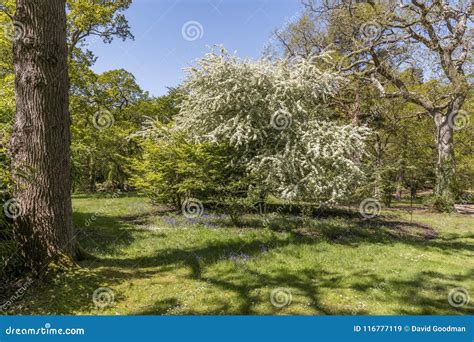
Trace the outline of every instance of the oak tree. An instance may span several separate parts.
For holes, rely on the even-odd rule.
[[[10,140],[10,154],[12,161],[12,176],[15,182],[14,196],[17,208],[13,216],[15,236],[22,246],[22,251],[28,267],[38,271],[49,262],[63,256],[73,258],[78,254],[77,242],[72,223],[70,160],[70,118],[68,106],[69,86],[67,58],[66,7],[65,0],[17,0],[14,18],[17,28],[13,48],[13,58],[15,74],[16,111],[13,130]],[[25,168],[29,170],[29,177],[23,177]]]

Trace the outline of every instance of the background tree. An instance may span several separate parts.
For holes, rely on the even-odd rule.
[[[128,23],[122,12],[129,7],[131,1],[106,1],[84,0],[78,1],[66,1],[66,11],[67,29],[69,82],[72,86],[72,104],[77,103],[76,97],[85,94],[75,90],[82,89],[87,89],[86,84],[91,84],[97,80],[96,76],[90,69],[97,58],[87,48],[87,44],[101,40],[108,43],[115,37],[125,38],[133,38],[129,30]],[[14,0],[4,0],[0,8],[0,22],[2,26],[0,33],[0,160],[3,164],[1,178],[1,184],[2,198],[8,202],[12,195],[11,186],[10,161],[7,154],[7,144],[12,132],[15,109],[13,56],[12,51],[15,38],[21,39],[26,38],[26,43],[30,48],[34,47],[22,22],[14,17],[16,4]],[[8,239],[0,245],[1,259],[5,254],[5,259],[10,262],[9,268],[18,266],[20,260],[11,257],[15,256],[11,253],[9,228],[3,233],[4,227],[2,223],[2,238]],[[33,168],[24,165],[15,168],[16,179],[31,179]],[[73,126],[80,114],[75,112],[75,108],[71,108],[74,117]],[[87,118],[92,127],[92,113]],[[76,167],[73,175],[82,174]],[[80,127],[72,129],[74,133],[80,131]],[[113,175],[115,171],[108,171],[109,175]],[[80,141],[73,146],[80,146]],[[107,163],[107,168],[114,169]],[[79,125],[83,121],[77,120]],[[23,189],[23,184],[18,187]],[[74,147],[73,152],[78,150]],[[17,207],[13,206],[13,211]],[[123,177],[119,174],[118,178]]]
[[[187,132],[198,141],[208,141],[227,144],[233,148],[233,165],[244,165],[249,174],[253,175],[261,186],[288,200],[302,199],[334,202],[349,194],[354,184],[360,181],[361,175],[357,159],[361,157],[368,132],[367,128],[339,124],[331,120],[325,104],[326,100],[337,92],[344,80],[336,74],[320,70],[316,65],[316,60],[325,57],[315,56],[309,59],[284,60],[272,62],[261,60],[253,63],[222,52],[210,53],[200,60],[197,67],[189,69],[189,75],[183,86],[184,98],[176,121],[179,128]]]
[[[352,1],[324,0],[322,3],[310,0],[304,2],[307,10],[299,22],[292,25],[289,29],[292,33],[280,34],[280,40],[287,54],[299,54],[308,51],[308,42],[314,42],[317,49],[331,49],[335,51],[334,57],[339,61],[335,63],[337,69],[348,73],[356,84],[372,83],[384,98],[391,99],[400,98],[415,105],[418,111],[429,115],[436,128],[437,161],[436,166],[436,193],[440,202],[448,209],[452,208],[456,194],[454,134],[456,124],[467,119],[467,113],[462,111],[462,107],[469,94],[470,86],[468,76],[468,71],[472,61],[472,43],[473,33],[469,27],[472,23],[474,6],[473,1],[458,1],[454,3],[442,1],[425,2],[416,0],[400,2],[392,1]],[[408,82],[403,75],[403,71],[412,68],[416,68],[422,71],[422,78],[425,83],[424,90]],[[308,16],[317,25],[308,25]],[[294,35],[306,37],[306,39],[296,39]],[[439,82],[427,82],[436,77]],[[357,96],[352,96],[352,100],[357,104]]]
[[[82,128],[87,120],[92,127],[92,119],[97,110],[98,105],[95,101],[101,96],[96,96],[91,91],[94,85],[100,78],[90,69],[97,59],[88,48],[89,44],[96,44],[99,40],[109,44],[114,38],[126,39],[133,38],[127,21],[123,13],[131,4],[131,0],[109,1],[81,0],[66,1],[67,10],[68,58],[69,75],[71,90],[71,106],[73,134],[79,133],[73,139],[73,156],[83,156],[85,151],[95,150],[94,145],[88,150],[83,144],[85,140],[81,140],[82,133],[86,139],[88,135]],[[15,10],[15,0],[7,0],[2,2],[0,14],[0,22],[3,28],[0,32],[0,138],[4,145],[9,138],[12,128],[15,108],[13,62],[11,53],[13,40],[17,34],[22,35],[23,29],[21,23],[14,23],[13,14]],[[87,173],[77,169],[77,162],[74,162],[75,177]],[[2,170],[3,178],[9,178],[8,167]],[[114,89],[124,88],[121,84]],[[96,100],[90,100],[94,95]],[[129,79],[134,79],[130,74]],[[79,150],[81,154],[74,152]]]
[[[140,126],[142,113],[138,110],[142,103],[152,100],[140,89],[132,75],[124,70],[113,70],[97,75],[89,72],[89,79],[73,86],[71,90],[71,108],[73,120],[73,140],[72,144],[75,190],[93,192],[97,190],[128,190],[129,185],[127,181],[130,176],[128,158],[139,153],[137,144],[126,138],[138,130]]]
[[[54,0],[46,2],[39,0],[29,1],[17,0],[15,18],[22,32],[15,37],[13,55],[16,80],[16,111],[15,122],[10,140],[10,153],[12,161],[12,175],[15,182],[14,201],[10,203],[10,207],[17,206],[14,215],[15,238],[21,243],[27,265],[33,270],[38,270],[47,263],[61,256],[74,258],[78,255],[77,243],[72,224],[70,161],[70,119],[68,105],[68,94],[69,88],[67,58],[66,12],[64,0]],[[32,179],[25,179],[19,175],[26,168],[32,171]]]
[[[392,98],[399,97],[416,105],[433,119],[436,126],[437,159],[436,168],[436,193],[443,207],[448,208],[453,205],[456,192],[455,174],[454,133],[457,118],[461,110],[469,91],[469,85],[467,71],[468,58],[472,52],[471,42],[474,36],[468,26],[474,17],[474,3],[470,1],[458,1],[455,5],[442,1],[424,2],[413,0],[401,5],[390,2],[370,3],[360,5],[361,11],[351,11],[348,4],[325,4],[333,20],[350,19],[353,41],[351,53],[346,55],[344,68],[363,65],[364,69],[358,74],[363,77],[370,77],[384,98]],[[416,66],[427,72],[429,68],[439,75],[443,82],[432,83],[428,93],[422,92],[409,85],[401,75],[401,71],[409,66]],[[417,58],[417,52],[423,54],[424,58]]]
[[[104,1],[84,0],[67,0],[68,44],[68,53],[70,58],[77,57],[87,45],[87,38],[93,41],[100,40],[106,43],[110,43],[114,38],[118,37],[123,40],[128,39],[133,39],[128,22],[123,13],[131,4],[133,0],[108,0]],[[93,56],[90,51],[85,50],[87,56]]]

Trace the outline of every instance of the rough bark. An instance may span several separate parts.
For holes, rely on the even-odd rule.
[[[437,128],[437,135],[436,139],[438,155],[436,174],[437,181],[436,184],[436,195],[443,197],[447,199],[454,200],[455,186],[455,165],[454,152],[453,129],[449,122],[449,115],[444,116],[440,113],[435,113],[433,117]]]
[[[15,93],[17,106],[14,126],[10,144],[10,152],[15,185],[14,196],[21,206],[21,215],[14,219],[14,230],[16,239],[23,245],[22,252],[28,267],[36,271],[41,271],[43,266],[54,260],[65,256],[74,258],[78,250],[72,223],[70,159],[70,117],[68,109],[68,94],[69,86],[67,61],[66,21],[65,0],[17,0],[15,17],[15,21],[21,23],[22,31],[14,42]],[[34,177],[27,179],[15,175],[25,167],[33,171]]]

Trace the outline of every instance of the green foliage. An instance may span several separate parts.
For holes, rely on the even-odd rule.
[[[457,128],[454,133],[456,170],[456,194],[459,199],[464,192],[465,193],[470,190],[474,190],[474,146],[473,142],[474,132],[474,116],[471,114],[474,113],[474,93],[472,90],[469,99],[467,99],[462,111],[458,114],[458,123],[455,122]]]
[[[13,227],[5,215],[3,206],[6,201],[10,199],[10,187],[11,183],[8,172],[5,172],[8,168],[9,163],[4,160],[0,160],[0,165],[2,178],[0,180],[0,279],[6,279],[16,273],[17,274],[21,271],[22,259],[18,252],[19,248],[19,244],[14,240],[13,233]],[[0,152],[0,157],[4,156],[4,154]]]
[[[12,27],[11,19],[5,12],[12,14],[14,9],[14,0],[2,1],[2,11],[0,11],[0,279],[7,279],[15,270],[19,270],[21,263],[21,258],[17,253],[18,245],[13,238],[12,226],[7,220],[4,214],[3,205],[10,197],[11,186],[10,171],[10,163],[7,152],[8,141],[11,131],[15,107],[14,94],[14,80],[12,58],[12,41],[6,34]]]
[[[449,213],[454,211],[454,201],[453,197],[449,196],[442,196],[436,195],[433,199],[433,205],[435,209],[439,212],[445,212]]]
[[[67,0],[68,41],[69,49],[69,73],[71,85],[70,108],[72,119],[72,150],[74,185],[75,189],[86,189],[94,191],[100,188],[108,190],[127,187],[127,171],[126,158],[136,153],[137,146],[126,142],[126,137],[139,128],[140,118],[134,115],[133,108],[145,95],[136,83],[133,75],[123,70],[113,70],[97,75],[91,69],[96,57],[87,49],[88,43],[93,43],[99,39],[108,44],[115,38],[126,39],[133,38],[123,11],[130,6],[132,0],[108,0],[104,1],[88,0]],[[4,154],[7,140],[12,128],[15,108],[13,85],[12,40],[6,34],[8,30],[0,29],[0,161],[6,161]],[[116,123],[106,130],[99,130],[93,126],[93,118],[99,111],[107,111]],[[6,13],[0,10],[0,26],[12,25],[10,17],[15,12],[15,0],[4,1]],[[8,178],[8,172],[3,172],[2,178]]]
[[[106,42],[110,42],[115,35],[123,39],[133,38],[129,28],[128,22],[122,12],[128,8],[131,4],[132,0],[105,0],[100,1],[92,0],[67,0],[68,18],[68,30],[73,41],[77,37],[81,37],[87,34],[98,36]]]
[[[143,151],[142,155],[132,160],[133,174],[132,181],[133,185],[143,191],[156,202],[165,203],[180,209],[186,198],[197,198],[201,200],[213,200],[224,206],[230,205],[229,198],[245,197],[246,190],[239,182],[243,172],[237,168],[233,168],[229,166],[231,151],[228,146],[207,142],[192,142],[181,132],[172,131],[163,126],[163,135],[158,139],[149,136],[140,143],[140,147]],[[239,183],[240,185],[238,191],[235,183]]]
[[[3,78],[5,75],[13,73],[12,52],[12,42],[11,37],[7,36],[6,32],[11,32],[13,25],[10,17],[14,10],[15,4],[15,0],[2,0],[3,10],[0,10],[0,78]],[[4,83],[0,88],[0,96],[4,87]]]
[[[396,189],[395,183],[395,173],[393,169],[388,168],[382,171],[380,186],[381,198],[383,202],[386,207],[390,207],[394,196],[393,195]]]
[[[68,41],[70,58],[86,61],[92,63],[95,59],[91,51],[85,49],[86,45],[86,37],[90,41],[101,40],[105,43],[110,43],[113,39],[117,37],[123,40],[128,39],[133,39],[128,22],[123,13],[131,4],[133,0],[103,0],[99,1],[93,0],[67,0],[67,11]]]
[[[20,274],[23,268],[23,261],[22,257],[19,253],[19,243],[14,239],[13,226],[10,219],[5,216],[4,205],[11,197],[11,190],[12,184],[9,171],[9,161],[0,160],[0,173],[1,177],[0,182],[0,279],[7,279],[12,276]],[[5,157],[4,153],[0,152],[0,157]]]
[[[12,227],[7,222],[5,218],[1,212],[0,223],[0,279],[6,279],[16,273],[21,269],[22,261],[21,257],[18,253],[19,248],[19,244],[13,239]]]
[[[362,89],[361,94],[362,105],[360,121],[373,129],[374,133],[370,138],[368,145],[368,156],[363,161],[367,177],[363,189],[367,196],[378,196],[388,206],[396,191],[399,195],[405,190],[415,194],[418,190],[435,188],[435,175],[436,151],[434,138],[435,134],[435,127],[429,115],[419,113],[416,107],[404,101],[392,99],[380,99],[375,91],[368,89]],[[420,130],[430,133],[420,134]],[[410,71],[405,77],[410,78]],[[418,123],[413,124],[414,117]]]
[[[212,51],[199,60],[196,68],[190,68],[182,89],[186,92],[177,119],[177,128],[186,132],[196,141],[214,141],[228,145],[234,149],[233,162],[242,166],[264,186],[288,200],[309,198],[313,200],[336,202],[350,193],[361,178],[360,164],[353,162],[363,156],[366,138],[370,133],[369,129],[327,119],[327,103],[345,82],[340,74],[319,69],[317,61],[327,59],[326,55],[317,56],[307,59],[281,60],[273,62],[263,59],[252,61],[239,58],[223,50]]]
[[[72,130],[73,137],[72,143],[73,172],[75,189],[91,191],[102,190],[111,191],[115,189],[127,190],[129,173],[127,159],[139,152],[137,144],[127,139],[129,135],[138,130],[141,120],[135,109],[140,107],[147,95],[140,88],[132,75],[124,70],[112,70],[99,75],[89,72],[90,78],[85,83],[75,85],[70,101],[71,113],[73,121]]]
[[[158,202],[172,204],[179,209],[186,197],[197,197],[201,198],[203,194],[209,193],[214,187],[225,166],[225,157],[223,153],[224,149],[220,146],[208,143],[190,143],[180,132],[169,136],[165,139],[158,141],[148,139],[139,144],[143,150],[143,157],[133,161],[133,166],[136,173],[132,178],[133,184]]]
[[[257,205],[261,205],[265,203],[266,199],[266,193],[264,189],[262,189],[262,184],[249,175],[246,175],[242,172],[241,176],[233,177],[224,177],[223,180],[216,190],[214,197],[218,204],[220,209],[223,210],[224,214],[229,215],[232,223],[237,226],[242,226],[242,215],[255,212]]]

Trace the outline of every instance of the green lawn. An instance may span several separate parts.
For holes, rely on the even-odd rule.
[[[192,220],[170,213],[159,213],[142,197],[134,196],[115,199],[78,196],[74,199],[75,223],[79,230],[82,247],[97,258],[83,261],[75,271],[57,276],[52,285],[36,282],[16,304],[16,313],[37,314],[243,314],[351,315],[356,314],[474,314],[473,300],[462,308],[453,308],[448,302],[448,294],[452,288],[465,288],[474,298],[474,218],[456,214],[448,215],[418,211],[413,214],[413,224],[405,211],[384,211],[380,218],[365,221],[355,212],[351,215],[328,216],[305,220],[289,215],[271,218],[269,228],[265,228],[261,217],[254,215],[245,216],[242,227],[234,227],[226,217],[212,215]],[[279,290],[283,293],[284,307],[272,306],[271,293]],[[99,288],[108,288],[102,302],[93,300],[93,292]],[[114,301],[103,307],[113,295]]]

